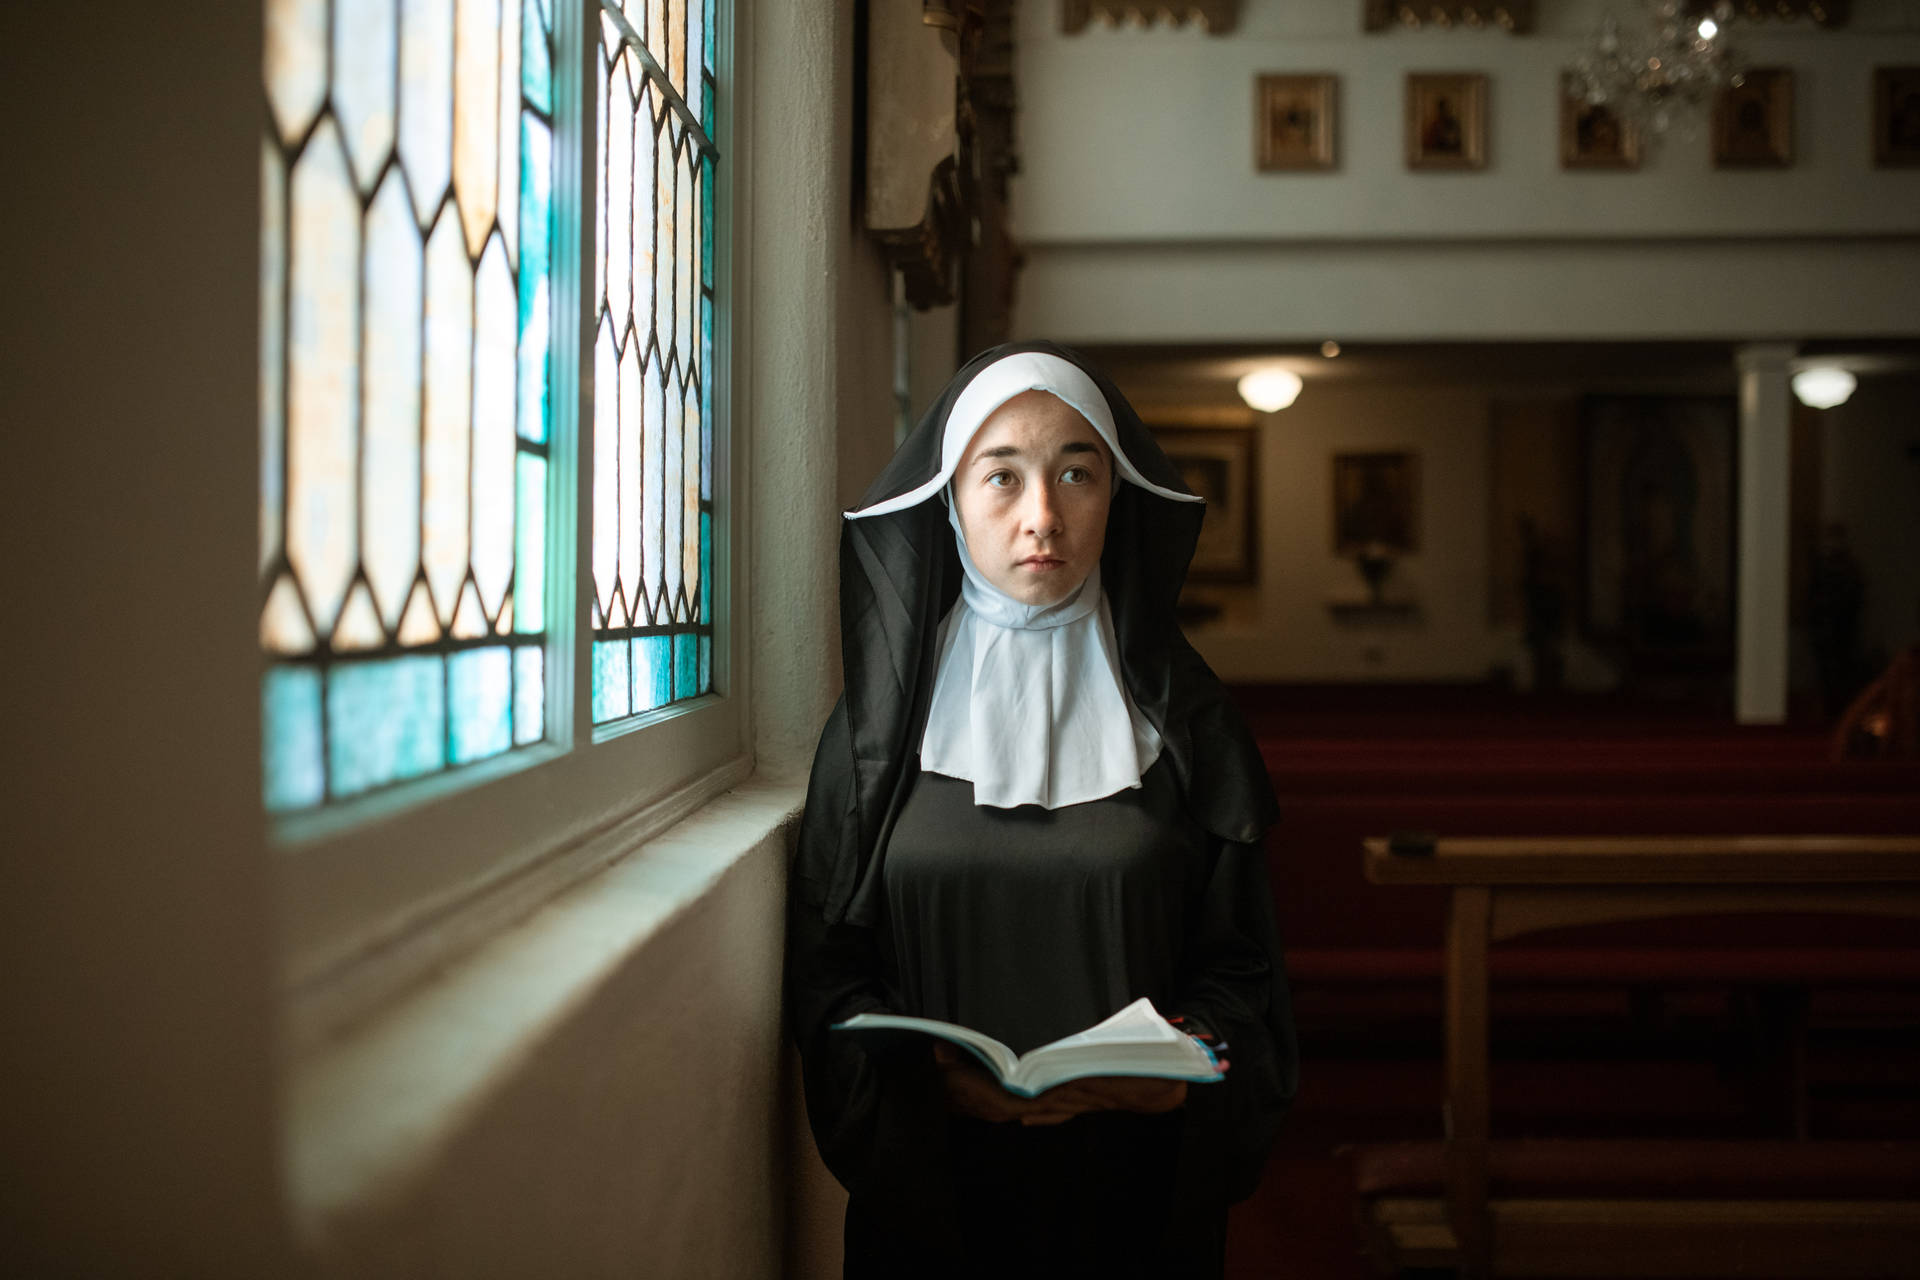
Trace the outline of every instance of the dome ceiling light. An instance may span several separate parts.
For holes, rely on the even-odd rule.
[[[1815,367],[1800,370],[1792,376],[1791,385],[1795,395],[1803,405],[1818,409],[1828,409],[1843,404],[1856,389],[1857,380],[1854,374],[1845,369],[1834,367]]]
[[[1272,413],[1285,409],[1293,403],[1302,389],[1303,383],[1299,375],[1285,368],[1269,367],[1251,372],[1240,378],[1237,387],[1240,396],[1249,406],[1259,412]]]

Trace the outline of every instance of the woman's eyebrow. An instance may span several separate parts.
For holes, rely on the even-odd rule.
[[[1003,445],[998,447],[982,450],[973,456],[973,461],[977,462],[993,459],[1024,456],[1024,451],[1014,445]],[[1085,441],[1071,441],[1059,447],[1059,454],[1098,454],[1099,448],[1096,444]]]

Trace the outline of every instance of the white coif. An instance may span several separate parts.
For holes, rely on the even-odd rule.
[[[948,499],[948,514],[964,575],[960,598],[941,626],[935,681],[920,757],[923,769],[972,782],[975,804],[1003,808],[1034,804],[1053,810],[1136,788],[1161,751],[1162,739],[1127,693],[1120,663],[1120,651],[1097,565],[1073,595],[1049,605],[1026,605],[997,590],[980,572],[970,556],[956,510]],[[1200,497],[1150,483],[1121,449],[1110,406],[1091,378],[1075,364],[1047,353],[1027,352],[1005,357],[980,372],[957,397],[944,427],[940,473],[914,490],[846,515],[857,519],[899,511],[941,495],[979,427],[1002,404],[1027,390],[1046,390],[1083,415],[1110,448],[1118,478],[1173,501],[1200,502]]]
[[[1051,606],[1025,606],[995,589],[977,572],[953,518],[964,575],[961,597],[943,624],[935,683],[920,755],[922,769],[973,782],[975,804],[1006,809],[1031,804],[1051,809],[1094,800],[1134,787],[1160,754],[1161,737],[1130,699],[1122,679],[1118,645],[1097,566],[1074,595]]]

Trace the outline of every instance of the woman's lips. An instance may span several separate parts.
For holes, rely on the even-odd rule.
[[[1019,567],[1032,571],[1039,572],[1049,571],[1066,563],[1062,559],[1044,556],[1034,556],[1019,562]]]

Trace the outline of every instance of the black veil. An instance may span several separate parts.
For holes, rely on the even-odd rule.
[[[871,925],[878,911],[880,853],[914,779],[934,678],[938,627],[958,596],[961,572],[944,503],[929,500],[896,512],[843,522],[840,551],[840,603],[844,690],[817,748],[793,873],[795,894],[830,924]],[[1271,785],[1259,752],[1213,673],[1193,650],[1176,625],[1175,606],[1200,532],[1201,504],[1169,501],[1131,483],[1120,484],[1111,504],[1101,569],[1130,696],[1157,730],[1193,817],[1213,835],[1233,843],[1256,844],[1277,816]],[[1044,340],[999,346],[979,354],[958,372],[862,498],[863,508],[918,488],[939,474],[945,423],[956,398],[982,369],[1011,354],[1040,351],[1067,360],[1085,371],[1107,399],[1122,450],[1147,480],[1178,492],[1188,489],[1128,402],[1104,372],[1070,349]]]

